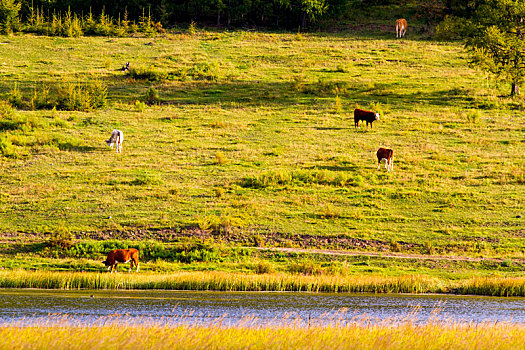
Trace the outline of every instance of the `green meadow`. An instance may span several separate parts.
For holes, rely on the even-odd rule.
[[[153,38],[61,38],[27,35],[0,37],[0,95],[5,102],[0,107],[0,198],[1,266],[6,269],[103,270],[100,262],[111,247],[141,246],[145,271],[169,272],[196,269],[232,272],[325,275],[383,274],[389,276],[418,273],[452,280],[477,276],[521,277],[525,257],[525,162],[522,149],[525,144],[525,101],[508,97],[508,85],[469,65],[469,57],[459,42],[434,42],[413,36],[397,41],[393,33],[274,33],[243,31],[201,31],[167,34]],[[364,253],[347,259],[324,255],[292,252],[273,253],[255,248],[299,248]],[[356,107],[378,111],[381,118],[370,127],[354,128],[353,111]],[[381,146],[394,149],[394,171],[377,170],[376,150]],[[119,154],[104,144],[114,128],[124,132],[123,152]],[[382,256],[387,253],[417,256],[410,260]],[[130,61],[130,72],[119,70]]]

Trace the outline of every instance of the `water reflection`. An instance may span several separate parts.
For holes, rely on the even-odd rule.
[[[289,293],[263,292],[229,292],[143,291],[61,291],[36,290],[0,290],[0,323],[10,324],[14,322],[30,324],[49,319],[60,320],[65,317],[72,323],[94,324],[112,322],[131,322],[142,323],[146,321],[164,324],[202,324],[219,323],[223,325],[274,325],[293,322],[299,327],[320,324],[334,324],[392,322],[396,323],[405,320],[422,323],[432,320],[448,320],[458,322],[502,322],[525,323],[525,304],[523,298],[502,298],[434,295],[428,296],[410,295],[343,294]]]

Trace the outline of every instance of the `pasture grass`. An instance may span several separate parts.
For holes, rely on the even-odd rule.
[[[179,325],[175,326],[166,326],[160,322],[144,321],[134,323],[123,319],[114,319],[120,324],[88,325],[69,325],[66,317],[64,321],[42,321],[42,324],[29,326],[7,325],[0,326],[0,348],[25,348],[40,349],[55,348],[96,349],[119,348],[122,344],[139,349],[163,349],[167,348],[188,349],[319,349],[341,349],[345,348],[360,349],[514,349],[523,348],[525,333],[524,325],[508,323],[493,323],[465,324],[442,321],[432,321],[422,325],[415,324],[409,320],[399,324],[392,324],[390,319],[379,323],[353,322],[328,326],[297,327],[294,319],[282,320],[278,326],[231,326],[223,325],[219,322],[210,325],[198,326]]]
[[[495,82],[480,71],[468,67],[468,58],[460,43],[394,39],[386,35],[360,36],[344,33],[302,33],[299,41],[295,34],[234,31],[214,32],[198,31],[194,34],[168,34],[154,38],[61,38],[26,35],[3,37],[0,47],[0,93],[4,100],[23,101],[15,111],[2,104],[0,126],[0,231],[7,246],[13,244],[12,235],[32,244],[47,241],[48,234],[65,231],[72,233],[74,246],[84,239],[120,239],[173,241],[178,237],[195,235],[215,240],[213,244],[325,248],[358,251],[417,253],[519,259],[523,258],[525,159],[517,157],[524,143],[524,100],[506,98],[507,85]],[[69,87],[98,84],[105,95],[105,105],[83,111],[60,110],[35,101],[47,101],[47,91],[58,91],[59,83]],[[357,106],[380,111],[381,117],[372,130],[353,128],[352,111]],[[394,148],[394,172],[376,171],[375,151],[380,147]],[[125,133],[122,155],[112,152],[103,142],[116,127]],[[118,70],[128,60],[133,70],[128,74]]]

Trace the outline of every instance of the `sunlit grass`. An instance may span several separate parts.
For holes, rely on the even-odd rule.
[[[336,293],[340,292],[361,293],[444,293],[473,294],[495,296],[525,296],[525,278],[469,278],[458,280],[445,279],[420,275],[408,275],[387,277],[374,275],[342,276],[311,276],[274,273],[248,274],[220,272],[177,272],[169,274],[137,273],[120,273],[64,272],[34,272],[22,270],[0,271],[0,288],[83,289],[151,289],[184,290],[235,291],[284,291],[325,292]]]
[[[82,239],[95,235],[109,239],[148,237],[148,232],[167,232],[155,238],[168,239],[196,235],[216,242],[339,249],[383,252],[393,247],[401,253],[522,258],[525,245],[523,238],[523,157],[516,157],[523,144],[523,101],[504,97],[506,89],[467,65],[468,59],[460,44],[352,36],[348,34],[301,34],[301,41],[293,33],[201,32],[195,35],[175,34],[154,38],[58,38],[23,35],[11,37],[0,47],[2,81],[0,91],[4,99],[15,89],[29,96],[44,84],[102,81],[108,86],[108,107],[90,112],[39,110],[17,110],[16,117],[1,130],[5,156],[0,156],[0,232],[34,234],[31,239],[41,242],[42,234],[55,232],[66,224],[71,233]],[[353,128],[352,111],[356,106],[383,111],[373,130]],[[395,149],[395,173],[376,171],[375,152],[381,146]],[[127,75],[118,69],[128,60],[132,66],[166,73],[159,82]],[[115,127],[126,133],[122,155],[109,151],[104,142]],[[160,104],[137,108],[136,101],[141,101],[150,88],[159,94]]]
[[[166,326],[158,322],[143,320],[139,322],[127,321],[121,317],[118,324],[98,325],[71,325],[66,323],[43,321],[39,324],[30,326],[6,325],[0,326],[0,348],[5,349],[29,348],[34,349],[66,348],[83,349],[131,348],[136,349],[349,349],[423,349],[427,350],[458,349],[522,349],[525,344],[525,327],[518,324],[500,323],[460,324],[461,323],[432,321],[422,325],[417,325],[409,320],[399,324],[389,324],[389,320],[368,324],[360,322],[326,326],[297,327],[294,320],[286,320],[277,326],[251,326],[229,327],[218,323],[201,326]]]

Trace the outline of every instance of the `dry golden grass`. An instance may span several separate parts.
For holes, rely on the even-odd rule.
[[[525,277],[505,277],[472,278],[460,280],[444,279],[422,275],[386,276],[373,275],[339,276],[322,275],[316,276],[282,274],[278,273],[254,274],[233,273],[212,271],[208,272],[178,272],[170,274],[136,273],[120,273],[64,272],[12,270],[2,270],[0,274],[0,288],[34,288],[57,289],[146,289],[191,290],[242,291],[305,291],[309,292],[396,293],[450,293],[498,296],[525,296]]]
[[[167,326],[152,322],[126,324],[124,319],[119,321],[123,323],[102,326],[47,323],[26,327],[14,325],[0,327],[0,349],[99,349],[120,348],[143,349],[368,349],[423,349],[427,350],[460,349],[523,349],[525,345],[525,329],[522,325],[501,323],[463,324],[440,322],[433,322],[423,325],[417,325],[411,322],[396,324],[381,323],[372,325],[358,324],[323,326],[304,328],[296,327],[293,319],[287,324],[270,327],[226,327],[216,324],[205,326]]]

